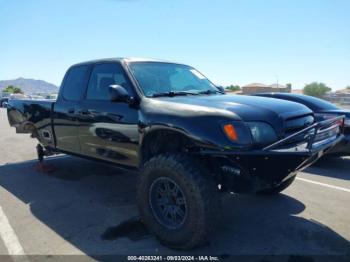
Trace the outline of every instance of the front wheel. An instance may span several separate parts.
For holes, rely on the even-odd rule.
[[[138,184],[138,205],[141,215],[143,221],[147,227],[162,243],[171,248],[180,249],[190,249],[204,244],[207,240],[208,234],[214,229],[220,209],[218,191],[213,180],[187,157],[182,155],[163,154],[155,157],[145,163]]]
[[[259,191],[256,193],[263,195],[275,195],[281,192],[287,188],[292,184],[295,179],[296,176],[294,176],[290,178],[283,182],[279,185],[275,187],[270,188]]]

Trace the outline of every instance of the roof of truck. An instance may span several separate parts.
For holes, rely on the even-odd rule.
[[[169,61],[162,60],[158,59],[148,58],[130,57],[118,57],[116,58],[107,58],[92,60],[79,63],[73,65],[73,66],[82,65],[99,63],[106,62],[122,62],[120,61],[129,62],[168,62],[169,64]]]

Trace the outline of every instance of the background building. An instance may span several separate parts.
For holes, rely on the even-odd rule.
[[[242,89],[242,93],[245,94],[249,94],[265,92],[281,92],[290,93],[291,91],[291,84],[287,84],[285,87],[285,85],[277,84],[266,85],[261,83],[252,83],[241,87],[243,88]]]

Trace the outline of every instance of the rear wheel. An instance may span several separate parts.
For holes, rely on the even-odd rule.
[[[294,176],[290,178],[283,182],[279,185],[275,187],[270,188],[259,191],[256,193],[263,195],[273,195],[277,194],[281,192],[287,188],[292,184],[295,179],[296,176]]]
[[[163,154],[155,157],[145,163],[138,184],[138,204],[140,211],[142,220],[151,232],[164,244],[169,247],[179,249],[188,249],[202,245],[207,241],[208,234],[214,229],[220,210],[220,203],[217,189],[213,180],[187,157],[182,155]]]

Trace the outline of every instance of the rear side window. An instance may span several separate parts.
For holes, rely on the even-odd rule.
[[[84,66],[75,66],[68,70],[64,83],[62,96],[65,100],[72,101],[79,101],[86,84],[86,79],[88,70],[88,66],[86,65],[82,65]]]
[[[130,85],[128,80],[121,65],[114,63],[107,63],[105,64],[99,64],[95,66],[91,74],[86,96],[86,100],[97,100],[110,101],[110,96],[109,89],[110,85],[119,85],[123,86],[126,90],[130,91]]]

